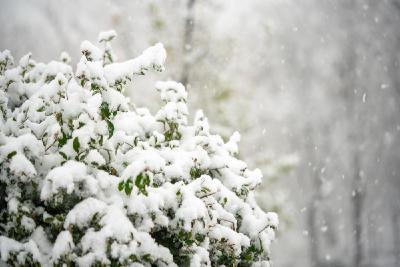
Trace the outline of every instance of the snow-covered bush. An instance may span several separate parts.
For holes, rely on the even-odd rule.
[[[46,64],[34,62],[29,54],[21,58],[18,65],[13,67],[13,58],[7,50],[0,54],[0,206],[0,243],[1,261],[12,266],[248,266],[269,266],[269,246],[273,239],[278,222],[276,214],[263,212],[255,201],[254,190],[263,178],[259,170],[249,170],[244,162],[236,158],[240,136],[237,132],[225,143],[219,135],[210,133],[207,119],[201,111],[196,112],[193,125],[188,124],[187,92],[182,84],[170,81],[157,83],[156,87],[164,104],[154,116],[147,108],[136,108],[122,92],[135,75],[141,75],[151,69],[162,71],[166,53],[161,43],[145,50],[138,58],[115,64],[110,42],[116,35],[114,31],[102,32],[99,37],[101,49],[86,41],[81,46],[82,56],[74,74],[68,54],[63,53],[60,60]]]

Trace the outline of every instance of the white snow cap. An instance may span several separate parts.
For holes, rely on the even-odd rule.
[[[132,76],[144,73],[147,70],[152,69],[162,71],[164,67],[163,66],[165,62],[166,58],[166,52],[164,47],[161,43],[157,43],[157,44],[147,49],[138,57],[134,59],[129,60],[122,63],[116,63],[110,64],[104,67],[105,76],[108,82],[112,86],[118,81],[122,81],[128,78],[132,79]]]
[[[116,34],[115,30],[110,30],[108,31],[104,31],[99,33],[98,40],[99,42],[110,41],[116,37],[117,37],[117,32]]]

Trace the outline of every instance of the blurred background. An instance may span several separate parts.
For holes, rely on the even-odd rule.
[[[62,51],[69,52],[75,65],[80,59],[80,42],[87,39],[96,44],[98,32],[115,28],[119,36],[112,46],[121,61],[137,56],[147,47],[161,41],[168,51],[166,71],[137,78],[126,92],[137,106],[148,106],[154,113],[160,105],[159,96],[152,88],[156,80],[174,79],[183,83],[188,87],[191,111],[202,108],[208,117],[214,131],[227,138],[237,129],[242,136],[240,157],[253,168],[259,167],[265,175],[263,186],[259,188],[257,196],[264,210],[279,212],[281,222],[280,228],[271,252],[275,267],[306,266],[389,266],[400,266],[400,28],[400,0],[246,0],[154,0],[76,1],[72,0],[42,1],[1,0],[0,5],[0,50],[10,49],[16,60],[31,50],[36,61],[47,62],[58,57]]]

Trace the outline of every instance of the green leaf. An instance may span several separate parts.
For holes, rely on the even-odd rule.
[[[111,138],[114,132],[114,125],[110,122],[112,121],[107,120],[108,129],[109,133],[109,138]]]
[[[136,176],[134,184],[138,189],[140,191],[138,192],[147,196],[148,194],[145,187],[150,185],[150,177],[146,174],[141,173]],[[127,195],[130,195],[133,189],[133,181],[130,177],[129,179],[125,181],[121,181],[118,185],[118,190],[120,191],[124,190]]]
[[[207,188],[206,187],[202,187],[201,190],[201,192],[206,193],[210,192],[211,191]]]
[[[58,147],[61,147],[67,143],[68,137],[62,130],[62,137],[58,139]]]
[[[147,262],[151,262],[151,255],[150,254],[146,254],[142,257],[143,259],[143,260]]]
[[[204,174],[202,170],[201,169],[196,167],[192,167],[190,170],[190,174],[192,179],[196,179],[200,177]]]
[[[145,173],[144,181],[144,185],[149,186],[150,184],[150,177],[146,174]]]
[[[103,135],[100,136],[99,144],[102,146],[103,144]]]
[[[15,151],[10,152],[7,156],[7,159],[10,159],[18,153]]]
[[[126,181],[125,184],[125,193],[128,195],[130,195],[132,191],[133,187],[131,184],[132,183],[132,179],[131,181],[130,179]]]
[[[55,79],[55,75],[48,75],[47,77],[46,75],[45,83],[49,83],[53,80]]]
[[[101,89],[100,85],[96,84],[97,83],[92,83],[91,86],[91,90],[93,93],[94,94],[101,93]]]
[[[200,243],[204,241],[205,239],[205,235],[199,234],[200,233],[196,233],[195,237],[196,241],[198,241]]]
[[[78,137],[75,137],[73,141],[73,148],[77,154],[78,152],[79,154],[80,145]]]
[[[35,111],[39,112],[43,112],[45,110],[45,106],[43,106],[39,108]]]
[[[66,160],[67,160],[67,156],[64,152],[60,151],[59,150],[59,154]]]
[[[56,119],[59,124],[62,125],[63,123],[62,118],[62,114],[59,112],[55,114]]]
[[[48,217],[45,219],[44,218],[44,223],[49,224],[51,224],[53,222],[54,218],[55,217],[50,216]]]
[[[104,102],[102,102],[100,106],[100,114],[103,120],[104,119],[109,119],[110,115],[109,107],[108,103]]]
[[[194,242],[194,240],[192,238],[192,233],[190,232],[186,232],[182,230],[178,233],[178,238],[183,242],[189,245],[193,244]]]
[[[142,173],[139,173],[136,177],[135,181],[135,185],[138,187],[142,186],[141,185],[141,181],[143,177]]]
[[[147,196],[148,195],[146,190],[146,186],[150,185],[150,177],[146,174],[140,173],[140,174],[136,176],[135,182],[135,186],[138,188],[139,192]]]
[[[118,184],[118,190],[121,191],[124,189],[124,183],[126,182],[122,181]]]
[[[79,161],[81,161],[85,159],[89,152],[90,151],[86,151],[86,152],[81,154],[79,158]]]
[[[139,262],[139,260],[136,255],[132,255],[128,257],[130,258],[129,259],[133,262]]]
[[[222,207],[226,207],[225,206],[228,200],[227,197],[224,197],[223,200],[222,205],[221,203]]]

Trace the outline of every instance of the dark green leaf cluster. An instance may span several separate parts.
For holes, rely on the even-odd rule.
[[[146,187],[150,185],[150,177],[147,173],[143,172],[141,172],[136,176],[134,181],[130,178],[125,181],[121,181],[118,185],[118,190],[120,191],[124,191],[126,195],[130,195],[132,191],[133,187],[133,183],[135,185],[138,190],[139,194],[147,195]]]

